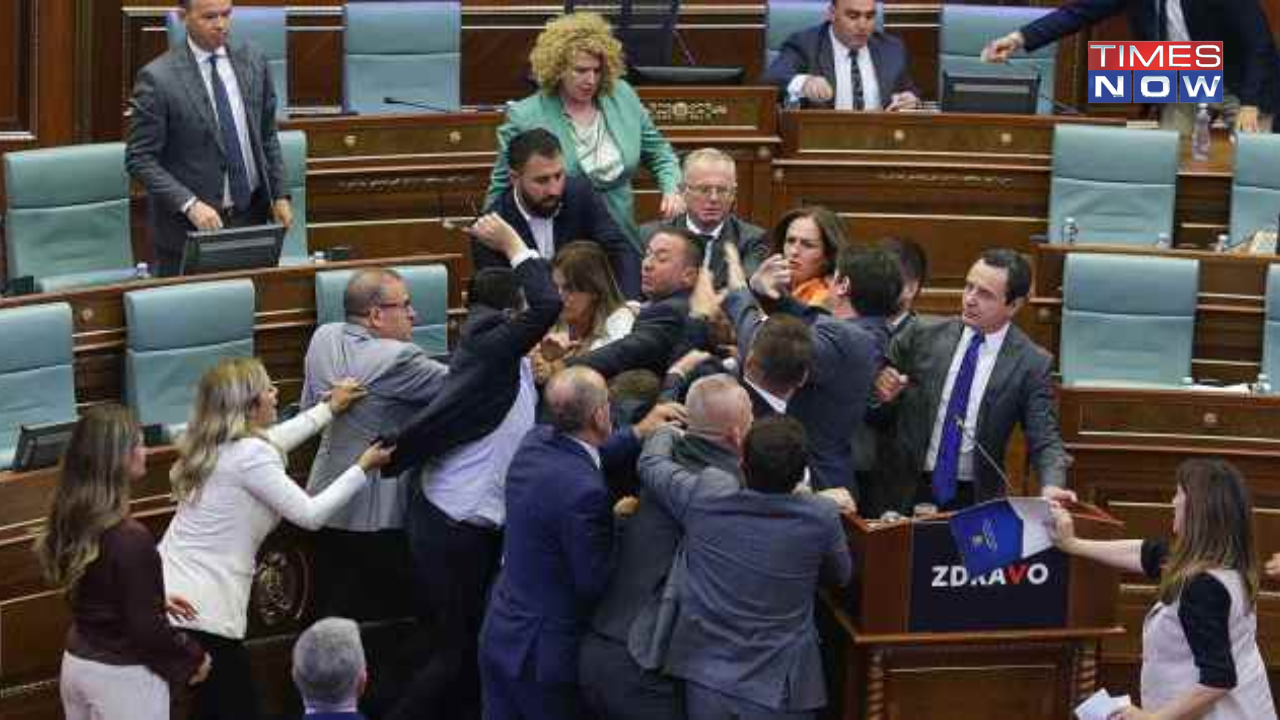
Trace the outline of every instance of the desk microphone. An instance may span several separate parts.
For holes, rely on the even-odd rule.
[[[1042,91],[1037,93],[1039,98],[1049,101],[1055,110],[1060,111],[1060,114],[1071,116],[1083,116],[1083,114],[1078,108],[1061,102],[1051,96],[1046,95]]]
[[[383,98],[383,104],[413,107],[431,112],[444,113],[450,113],[455,111],[448,108],[418,101],[388,96]]]
[[[963,436],[971,441],[980,455],[997,474],[1004,484],[1007,496],[1013,495],[1011,482],[1000,463],[997,463],[981,444],[973,433],[971,433],[965,425],[963,416],[953,416],[953,421]],[[1063,461],[1064,468],[1072,465],[1072,457],[1064,454]]]

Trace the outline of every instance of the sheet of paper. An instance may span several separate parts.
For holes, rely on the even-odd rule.
[[[1107,720],[1114,713],[1130,706],[1129,696],[1125,695],[1116,697],[1110,696],[1105,689],[1100,689],[1074,709],[1077,720]]]

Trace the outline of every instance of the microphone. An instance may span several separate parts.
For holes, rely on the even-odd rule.
[[[1013,496],[1013,490],[1011,482],[1000,463],[996,462],[980,443],[974,434],[969,431],[964,422],[964,417],[954,416],[953,421],[964,437],[970,440],[980,455],[997,474],[1004,484],[1006,491],[1006,496]],[[1063,454],[1062,461],[1063,469],[1070,467],[1074,459],[1069,455]]]
[[[1073,106],[1061,102],[1051,96],[1047,95],[1042,91],[1038,91],[1038,97],[1050,102],[1055,110],[1060,111],[1060,114],[1071,116],[1083,116],[1082,112]]]
[[[383,104],[413,107],[431,112],[446,113],[454,112],[452,110],[442,106],[438,106],[418,101],[389,96],[383,98]]]

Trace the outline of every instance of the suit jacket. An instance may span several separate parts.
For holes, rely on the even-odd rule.
[[[753,274],[769,253],[769,241],[764,229],[743,220],[734,214],[726,216],[721,233],[711,248],[704,248],[704,252],[710,252],[710,268],[714,277],[715,288],[723,288],[727,282],[727,265],[725,260],[724,249],[726,243],[732,243],[736,246],[748,277]],[[670,222],[658,220],[647,223],[640,227],[640,233],[642,252],[647,250],[650,239],[662,227],[673,226],[688,230],[687,215],[681,215]]]
[[[569,177],[566,181],[559,211],[553,221],[554,248],[557,253],[564,246],[576,240],[595,241],[608,255],[619,287],[627,298],[638,298],[640,294],[640,258],[635,248],[621,232],[599,196],[584,177]],[[512,226],[531,249],[538,250],[532,231],[520,210],[514,196],[515,188],[508,187],[490,209],[498,214]],[[471,245],[473,265],[477,271],[486,267],[507,267],[507,259],[473,239]]]
[[[370,443],[380,435],[393,435],[440,392],[449,368],[429,357],[414,343],[376,337],[359,324],[329,323],[317,329],[307,350],[301,404],[304,410],[318,403],[337,381],[350,377],[358,379],[369,394],[333,420],[324,431],[311,469],[307,490],[314,496],[356,462]],[[327,526],[356,531],[371,531],[402,527],[407,498],[404,478],[368,484],[329,519]]]
[[[1241,103],[1273,110],[1277,90],[1276,51],[1267,21],[1257,0],[1183,0],[1182,7],[1187,29],[1192,41],[1221,41],[1223,45],[1223,77],[1225,89],[1239,96]],[[1075,0],[1021,28],[1027,50],[1032,51],[1111,16],[1125,11],[1134,39],[1144,41],[1167,40],[1165,3],[1154,0]]]
[[[527,433],[508,470],[505,491],[507,512],[501,573],[496,583],[481,633],[480,650],[484,664],[497,666],[507,678],[527,678],[542,683],[576,683],[578,644],[597,599],[603,591],[613,563],[613,523],[612,508],[601,469],[597,468],[587,451],[575,439],[540,425]],[[602,463],[609,465],[634,459],[639,447],[632,432],[625,430],[615,434],[600,450]]]
[[[830,34],[830,22],[796,32],[786,40],[779,54],[770,65],[764,76],[764,82],[779,87],[780,97],[785,100],[788,85],[797,74],[820,75],[826,79],[834,90],[836,86],[833,46]],[[908,91],[919,94],[910,76],[907,51],[903,42],[895,36],[879,31],[870,36],[867,43],[880,90],[881,101],[887,106],[893,94]],[[834,98],[831,102],[821,103],[805,101],[803,107],[829,109],[834,108]]]
[[[796,712],[820,708],[827,702],[818,635],[813,618],[813,604],[819,579],[838,585],[847,584],[853,568],[836,504],[823,497],[810,494],[764,494],[740,487],[735,478],[713,467],[694,474],[670,458],[675,433],[662,429],[650,439],[638,465],[641,483],[685,531],[684,565],[678,569],[683,583],[666,663],[668,673],[771,709]]]
[[[599,95],[597,99],[607,129],[622,155],[624,170],[619,178],[606,185],[596,184],[596,190],[602,194],[611,214],[627,239],[639,248],[638,230],[635,220],[632,180],[642,163],[654,178],[662,193],[676,193],[681,177],[678,159],[669,143],[657,128],[632,87],[624,81],[615,81],[612,93]],[[492,206],[509,186],[509,167],[506,160],[508,143],[516,134],[537,127],[545,128],[557,136],[563,149],[567,173],[571,175],[583,175],[574,141],[573,130],[558,93],[548,94],[540,91],[509,106],[505,123],[499,128],[497,157],[485,203]]]
[[[182,212],[182,205],[193,196],[215,208],[222,207],[226,159],[213,105],[190,47],[185,41],[146,65],[138,74],[131,101],[132,117],[126,149],[126,164],[130,175],[146,188],[148,199],[148,216],[153,245],[178,250],[186,243],[186,233],[194,229]],[[260,179],[262,196],[273,200],[288,197],[288,187],[275,124],[277,101],[265,57],[252,45],[231,42],[227,48],[243,100],[252,154]]]
[[[1063,486],[1069,460],[1062,444],[1055,406],[1051,356],[1031,341],[1016,325],[1010,325],[979,406],[975,438],[992,458],[1002,462],[1015,425],[1021,425],[1028,447],[1028,452],[1042,485]],[[923,469],[949,368],[964,328],[960,318],[919,319],[893,337],[887,361],[912,380],[894,403],[884,408],[893,416],[896,445],[909,463],[898,475],[903,481],[915,485]],[[977,502],[1005,495],[1004,483],[999,474],[1004,468],[994,468],[975,450],[975,498]]]
[[[365,716],[358,712],[312,712],[304,714],[303,720],[365,720]]]
[[[515,315],[482,305],[472,305],[457,347],[450,360],[450,370],[441,390],[428,406],[418,413],[400,435],[396,452],[383,473],[398,475],[421,466],[426,460],[489,434],[501,423],[515,400],[519,389],[521,360],[532,350],[555,323],[561,310],[560,296],[552,281],[548,262],[540,258],[530,258],[520,263],[514,270],[524,294],[527,308]]]
[[[585,365],[594,369],[607,379],[626,371],[639,369],[648,370],[661,378],[672,363],[690,350],[709,346],[708,331],[705,321],[689,317],[689,291],[683,291],[643,306],[629,335],[590,352],[566,360],[567,365]]]

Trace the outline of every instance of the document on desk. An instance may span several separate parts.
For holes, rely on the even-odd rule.
[[[1105,689],[1100,689],[1074,709],[1077,720],[1107,720],[1112,714],[1128,708],[1131,704],[1129,696],[1125,695],[1114,697],[1110,696]]]

